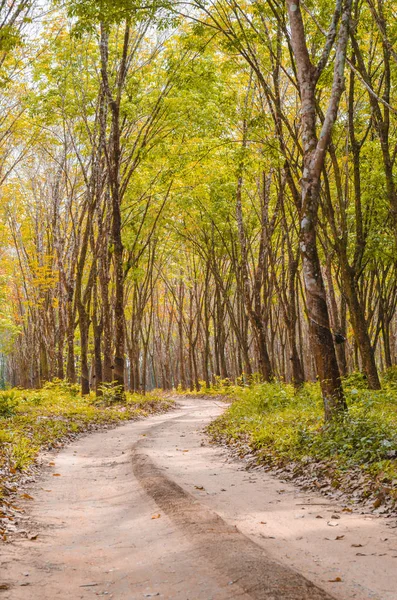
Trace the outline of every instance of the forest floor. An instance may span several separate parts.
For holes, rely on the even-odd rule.
[[[171,600],[223,600],[248,598],[274,600],[397,600],[397,531],[394,519],[369,513],[345,512],[342,505],[314,493],[304,491],[260,469],[250,470],[245,462],[237,459],[225,448],[211,445],[203,429],[224,410],[224,404],[215,398],[179,398],[177,410],[81,437],[57,453],[53,449],[44,456],[46,466],[38,480],[25,491],[33,499],[21,499],[26,533],[0,547],[0,597],[6,600],[44,600],[105,597],[121,600],[157,597]]]

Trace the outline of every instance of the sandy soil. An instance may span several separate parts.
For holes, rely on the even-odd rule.
[[[25,500],[24,507],[29,518],[26,527],[37,539],[22,539],[0,547],[0,598],[7,600],[47,600],[103,597],[121,600],[157,597],[175,600],[219,600],[251,598],[273,600],[397,600],[397,532],[391,519],[348,513],[320,496],[306,493],[261,471],[246,471],[243,463],[231,459],[225,450],[209,445],[201,429],[224,409],[216,400],[180,400],[178,410],[82,437],[58,454],[48,456],[48,466],[41,479],[29,492],[35,500]]]

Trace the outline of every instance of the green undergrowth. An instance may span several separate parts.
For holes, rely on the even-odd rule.
[[[323,419],[323,407],[319,384],[308,383],[297,393],[291,385],[279,383],[267,384],[255,384],[249,387],[231,387],[228,392],[233,401],[225,413],[213,422],[208,429],[209,434],[216,441],[239,447],[242,452],[255,452],[258,462],[272,466],[282,467],[294,464],[303,465],[317,461],[326,469],[327,465],[332,466],[332,484],[335,488],[352,470],[359,471],[375,481],[390,496],[397,500],[397,371],[391,371],[384,376],[382,391],[373,391],[366,389],[365,382],[360,374],[354,374],[343,382],[349,410],[344,417],[326,425]],[[296,471],[302,473],[302,469]]]
[[[198,389],[184,389],[180,384],[174,391],[175,394],[183,396],[205,397],[209,396],[214,397],[223,397],[233,396],[236,390],[241,390],[241,386],[245,385],[245,380],[243,376],[239,377],[235,382],[227,378],[223,378],[216,376],[210,385],[208,387],[203,379],[198,381]],[[251,383],[259,382],[259,375],[255,375],[251,377]]]
[[[107,424],[111,424],[146,416],[152,413],[166,410],[173,405],[173,401],[157,393],[150,393],[143,395],[126,393],[124,402],[118,403],[116,390],[109,386],[104,386],[103,395],[99,400],[92,394],[84,397],[80,395],[78,386],[57,380],[47,383],[41,390],[24,390],[16,389],[0,392],[0,499],[7,479],[30,468],[41,449],[56,445],[67,436]]]

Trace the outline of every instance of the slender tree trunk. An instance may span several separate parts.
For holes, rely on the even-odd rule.
[[[297,334],[297,313],[296,282],[296,274],[298,266],[298,259],[294,260],[291,257],[290,261],[288,282],[289,294],[289,301],[288,305],[289,309],[289,314],[286,320],[289,345],[291,354],[290,358],[291,362],[293,383],[296,388],[298,388],[302,386],[304,382],[304,373],[296,342]]]
[[[92,320],[94,343],[94,368],[95,390],[97,396],[101,396],[101,386],[103,382],[102,373],[102,363],[101,350],[102,334],[103,326],[102,321],[98,322],[97,307],[97,295],[96,286],[94,286],[94,298],[93,307]]]
[[[340,342],[335,344],[335,347],[339,370],[342,376],[347,376],[347,368],[345,348],[345,343],[342,339],[344,336],[339,318],[334,286],[332,276],[331,264],[329,260],[327,260],[326,269],[326,276],[329,294],[330,316],[331,326],[334,332],[339,336]]]
[[[76,383],[76,373],[75,364],[74,343],[75,321],[75,316],[73,306],[73,289],[70,285],[68,289],[67,310],[67,369],[66,373],[67,379],[70,383]]]
[[[124,285],[123,256],[124,250],[121,231],[122,226],[121,213],[120,168],[121,157],[120,132],[120,114],[121,92],[126,72],[125,61],[120,67],[120,73],[116,98],[113,97],[110,87],[108,73],[108,32],[105,25],[101,22],[101,37],[100,44],[102,80],[111,111],[111,138],[108,152],[109,172],[109,183],[111,195],[111,212],[112,216],[111,237],[113,248],[113,261],[115,285],[114,312],[114,359],[113,380],[118,387],[120,398],[124,395],[125,334],[124,329]],[[125,29],[123,57],[125,55],[128,44],[130,26],[127,22]]]
[[[64,306],[60,305],[58,313],[59,324],[58,329],[57,352],[57,376],[60,380],[64,380],[64,351],[65,331],[63,307]]]
[[[112,337],[111,316],[111,312],[109,298],[109,278],[106,264],[101,264],[99,275],[100,277],[100,282],[103,325],[103,381],[107,383],[111,382],[113,378],[112,359]]]
[[[374,353],[368,331],[368,327],[361,304],[358,299],[356,284],[352,270],[348,268],[344,261],[341,261],[341,270],[344,292],[349,307],[350,319],[358,349],[360,353],[362,361],[362,367],[366,375],[370,389],[380,389],[381,386],[376,365]]]
[[[324,405],[325,416],[327,420],[346,408],[335,350],[333,337],[331,331],[325,290],[317,248],[316,234],[314,224],[314,215],[307,211],[302,220],[300,236],[300,243],[306,298],[311,346],[316,365],[317,375],[321,383]],[[318,182],[314,185],[310,182],[302,182],[302,196],[307,201],[309,195],[318,195]],[[308,204],[316,204],[319,200],[312,199]]]
[[[80,340],[81,362],[81,391],[82,395],[87,395],[90,391],[89,371],[88,356],[88,349],[89,327],[89,318],[86,312],[83,307],[83,310],[79,311],[79,318]]]
[[[44,382],[45,382],[49,380],[49,371],[48,358],[45,344],[43,340],[41,340],[40,343],[40,382],[42,386]]]
[[[320,178],[344,86],[344,71],[351,13],[351,0],[344,0],[343,9],[336,3],[333,25],[325,45],[323,55],[317,67],[312,64],[306,42],[305,28],[300,7],[300,0],[287,0],[287,4],[291,33],[291,43],[297,66],[298,82],[301,99],[301,116],[304,163],[304,168],[301,183],[301,214],[300,243],[310,335],[317,373],[321,385],[324,404],[325,419],[329,420],[347,408],[344,397],[330,324],[324,285],[318,253],[316,231],[318,210],[320,203]],[[337,40],[334,64],[334,75],[329,103],[318,141],[317,139],[316,124],[316,101],[315,92],[318,79],[327,63],[336,36]],[[338,36],[335,29],[341,13],[341,22]]]

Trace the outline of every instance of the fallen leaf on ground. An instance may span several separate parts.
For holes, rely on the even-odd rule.
[[[339,577],[337,577],[334,579],[327,580],[330,582],[342,582],[342,579]]]
[[[21,497],[25,499],[31,500],[35,499],[32,496],[27,493],[23,493]]]
[[[340,536],[336,536],[335,540],[340,540],[344,539],[345,536],[343,535],[338,535]]]
[[[204,487],[203,486],[199,486],[195,485],[195,487],[194,485],[195,489],[200,490],[204,490]]]
[[[373,504],[373,508],[379,508],[382,504],[384,500],[384,498],[383,494],[380,494],[376,499]]]
[[[61,476],[61,474],[57,473],[53,473],[53,476]]]
[[[161,514],[156,514],[158,515],[154,515],[150,518],[154,519],[157,519],[161,517]]]
[[[55,462],[51,461],[50,463],[49,461],[49,466],[55,466]]]

